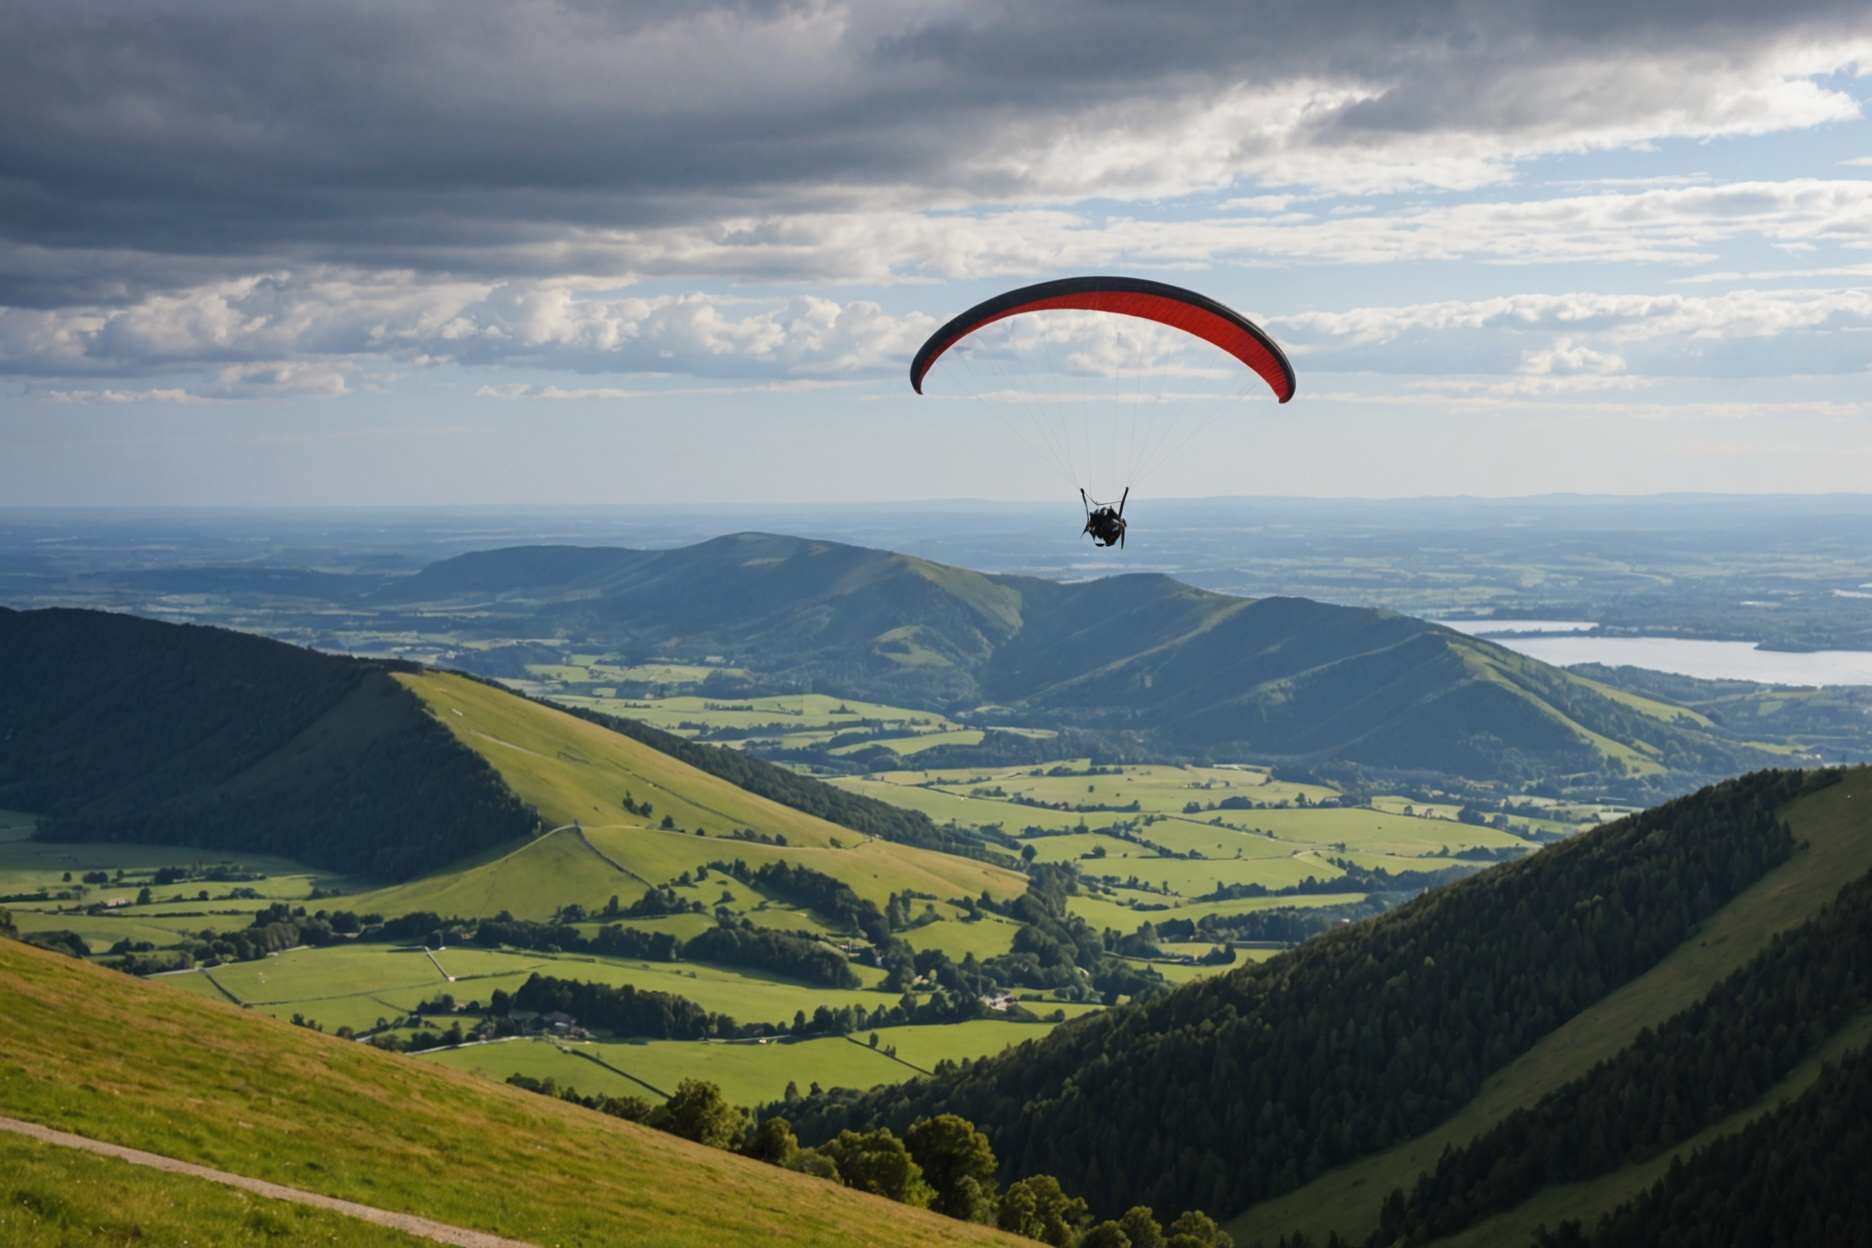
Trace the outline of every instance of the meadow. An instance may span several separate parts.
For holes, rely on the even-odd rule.
[[[571,1245],[653,1242],[679,1248],[730,1242],[811,1245],[1013,1242],[990,1230],[922,1212],[443,1067],[287,1025],[13,942],[0,941],[0,1052],[0,1113],[250,1176],[535,1242]],[[134,1177],[113,1209],[149,1217],[126,1242],[248,1242],[273,1235],[262,1225],[242,1236],[226,1229],[227,1205],[214,1214],[222,1226],[193,1233],[183,1209],[157,1202]],[[62,1159],[19,1173],[0,1168],[0,1209],[18,1221],[16,1191],[42,1189],[48,1174],[100,1172]],[[135,1044],[99,1043],[129,1018],[137,1019]],[[73,1192],[71,1208],[96,1209],[100,1193]]]
[[[917,1025],[878,1029],[878,1048],[871,1048],[868,1032],[795,1041],[745,1042],[691,1041],[568,1041],[545,1039],[503,1041],[424,1053],[420,1059],[502,1080],[517,1072],[538,1079],[552,1077],[560,1087],[574,1087],[585,1094],[634,1095],[650,1098],[670,1092],[682,1078],[702,1078],[718,1084],[729,1101],[750,1107],[781,1100],[790,1082],[803,1094],[814,1085],[863,1089],[929,1074],[939,1062],[981,1058],[1046,1034],[1056,1024],[989,1020],[943,1025]]]

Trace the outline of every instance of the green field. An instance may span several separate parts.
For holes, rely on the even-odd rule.
[[[1392,1187],[1409,1187],[1420,1173],[1434,1166],[1444,1147],[1459,1147],[1516,1109],[1573,1080],[1628,1045],[1641,1028],[1657,1026],[1694,1002],[1765,947],[1776,933],[1800,924],[1834,897],[1842,885],[1872,869],[1872,838],[1865,835],[1864,805],[1872,796],[1872,770],[1858,769],[1841,782],[1795,802],[1787,812],[1797,840],[1807,844],[1722,908],[1696,935],[1643,974],[1570,1019],[1486,1081],[1480,1093],[1444,1124],[1407,1142],[1325,1174],[1293,1192],[1250,1209],[1230,1224],[1237,1241],[1270,1240],[1301,1230],[1320,1241],[1333,1232],[1358,1240],[1374,1227],[1379,1204]]]
[[[752,1106],[780,1100],[789,1081],[804,1093],[813,1085],[864,1089],[911,1078],[934,1069],[938,1062],[980,1058],[1046,1034],[1054,1024],[980,1020],[960,1024],[904,1026],[877,1030],[879,1048],[869,1047],[869,1031],[850,1037],[820,1037],[795,1042],[776,1040],[765,1043],[696,1041],[569,1042],[533,1040],[474,1045],[422,1054],[420,1059],[502,1080],[514,1072],[556,1081],[584,1092],[652,1096],[651,1088],[669,1092],[682,1078],[703,1078],[718,1084],[731,1102]],[[886,1054],[895,1046],[897,1060]]]
[[[1330,882],[1344,873],[1332,857],[1393,871],[1434,870],[1461,863],[1445,855],[1465,848],[1532,848],[1522,836],[1439,817],[1443,808],[1405,815],[1402,799],[1385,799],[1383,808],[1318,806],[1337,795],[1328,788],[1275,781],[1261,768],[1140,765],[1116,768],[1113,774],[1053,776],[1033,768],[902,770],[837,781],[843,787],[963,826],[994,826],[1015,834],[1026,828],[1061,829],[1130,827],[1136,836],[1168,852],[1094,830],[1026,838],[1040,862],[1073,862],[1088,877],[1148,891],[1181,918],[1263,907],[1231,902],[1204,903],[1194,900],[1229,885],[1257,885],[1275,891],[1313,879]],[[1142,923],[1118,905],[1095,898],[1078,898],[1072,908],[1097,924],[1127,931]],[[1137,810],[1060,809],[1021,805],[1016,798],[1079,806],[1126,806],[1136,802]],[[1245,809],[1208,809],[1212,804],[1236,798],[1258,804]],[[1318,904],[1296,896],[1263,904]],[[1204,809],[1184,814],[1190,802]],[[1570,827],[1542,820],[1541,826]]]
[[[594,1245],[630,1242],[690,1246],[731,1242],[811,1245],[1017,1243],[990,1230],[921,1212],[425,1062],[313,1032],[0,939],[0,1113],[233,1172],[542,1244]],[[137,1242],[216,1242],[190,1224],[190,1205],[153,1200],[139,1178],[128,1181],[119,1211],[141,1219]],[[14,1191],[48,1173],[36,1165],[25,1176],[8,1167],[0,1183]],[[104,1203],[96,1192],[80,1192],[68,1206],[85,1211]],[[84,1164],[59,1161],[52,1168],[75,1174]],[[135,1020],[134,1043],[124,1043],[126,1020]],[[270,1236],[263,1226],[237,1242]],[[9,1218],[28,1205],[6,1201]]]
[[[845,990],[795,982],[750,971],[693,962],[639,962],[586,955],[452,948],[433,953],[376,944],[293,950],[262,959],[166,977],[163,982],[199,996],[238,1002],[279,1018],[299,1013],[331,1030],[343,1025],[362,1031],[381,1017],[393,1018],[444,992],[461,1002],[485,1002],[495,989],[514,992],[533,974],[673,993],[744,1023],[790,1023],[801,1009],[810,1016],[817,1006],[860,1005],[871,1011],[898,998],[872,989]],[[853,966],[860,978],[876,983],[884,976],[876,967]]]
[[[936,712],[815,694],[726,699],[685,696],[646,698],[618,698],[614,689],[600,688],[600,681],[618,679],[604,666],[583,669],[563,666],[528,669],[536,679],[529,690],[564,704],[635,720],[692,739],[716,728],[735,732],[721,743],[737,746],[755,735],[766,741],[781,741],[788,749],[823,745],[841,733],[860,731],[878,724],[905,730],[905,740],[923,734],[950,734],[961,726]],[[979,730],[969,744],[980,742]]]

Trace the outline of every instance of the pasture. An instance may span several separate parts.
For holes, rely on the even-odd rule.
[[[716,1082],[730,1102],[753,1107],[782,1099],[790,1082],[803,1094],[814,1085],[864,1089],[913,1078],[933,1070],[939,1062],[981,1058],[1048,1033],[1055,1024],[978,1020],[960,1024],[908,1026],[878,1029],[878,1048],[869,1046],[870,1032],[792,1041],[568,1041],[542,1039],[498,1042],[423,1053],[418,1058],[502,1080],[514,1073],[554,1080],[583,1092],[654,1097],[651,1088],[668,1095],[684,1077]]]

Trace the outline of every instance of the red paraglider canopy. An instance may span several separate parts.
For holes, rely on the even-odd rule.
[[[1189,290],[1146,279],[1090,276],[1055,280],[1025,287],[988,299],[951,320],[925,342],[911,362],[910,378],[913,389],[921,395],[924,376],[939,357],[958,341],[986,325],[1017,315],[1048,310],[1086,310],[1126,315],[1160,323],[1208,341],[1241,361],[1264,379],[1282,404],[1292,398],[1296,388],[1294,369],[1280,348],[1256,325],[1224,305]]]

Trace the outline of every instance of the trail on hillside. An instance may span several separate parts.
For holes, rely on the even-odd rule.
[[[437,1242],[467,1248],[533,1248],[525,1242],[435,1221],[419,1216],[382,1209],[202,1166],[153,1153],[112,1144],[15,1119],[0,1116],[0,1129],[48,1144],[69,1147],[169,1173],[184,1174],[270,1198],[315,1207]]]

